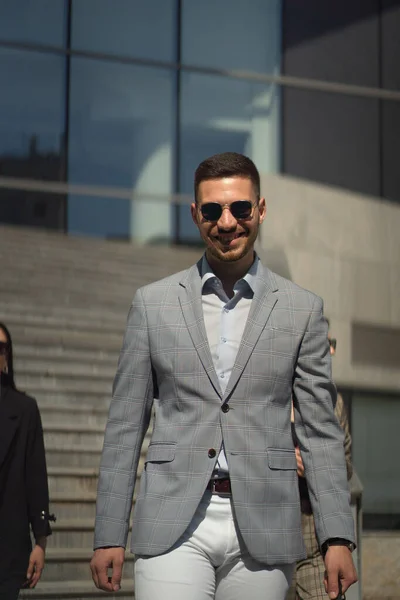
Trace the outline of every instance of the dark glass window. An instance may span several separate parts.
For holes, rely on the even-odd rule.
[[[168,196],[173,190],[175,113],[175,71],[82,58],[71,59],[70,125],[68,162],[69,180],[75,184],[89,184],[95,186],[120,187],[143,194],[143,200],[117,200],[110,195],[109,199],[86,198],[69,196],[69,231],[105,236],[132,237],[147,240],[170,235],[170,218]],[[163,196],[159,202],[154,198],[159,195]]]
[[[182,0],[182,60],[184,64],[214,68],[244,70],[268,73],[279,72],[281,53],[281,0],[251,0],[251,4],[246,0]]]
[[[4,40],[45,44],[56,46],[63,46],[65,39],[65,19],[66,11],[65,0],[2,0],[0,3],[0,40]]]
[[[353,462],[364,488],[362,499],[364,514],[367,520],[368,528],[384,529],[388,527],[400,529],[400,467],[396,451],[397,447],[398,427],[400,416],[400,406],[399,397],[380,394],[365,394],[360,392],[353,395],[352,408]]]
[[[63,136],[65,114],[64,97],[65,59],[60,56],[0,48],[0,79],[3,83],[0,98],[0,176],[57,181],[64,179]],[[58,227],[62,227],[63,215],[63,200],[61,196],[15,190],[3,190],[0,195],[2,204],[2,220],[17,223],[26,223]]]
[[[72,4],[72,47],[76,49],[148,59],[171,61],[175,61],[176,38],[177,34],[176,29],[177,18],[176,11],[176,0],[119,0],[115,1],[105,0],[74,0]]]

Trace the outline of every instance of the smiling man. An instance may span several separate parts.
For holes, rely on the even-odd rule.
[[[291,406],[293,401],[297,438],[302,454],[319,543],[325,558],[327,592],[334,599],[357,579],[351,555],[354,540],[353,521],[350,509],[342,431],[334,414],[336,391],[332,382],[327,326],[320,298],[264,268],[254,251],[254,243],[266,213],[265,199],[260,196],[260,178],[252,160],[233,152],[207,158],[195,172],[195,200],[190,209],[207,249],[198,263],[187,270],[138,290],[132,303],[120,358],[106,431],[99,478],[94,555],[90,566],[96,586],[111,592],[119,590],[140,449],[154,408],[155,422],[133,516],[132,550],[135,554],[135,598],[144,600],[285,600],[296,561],[306,556],[302,536],[296,457],[291,434]]]

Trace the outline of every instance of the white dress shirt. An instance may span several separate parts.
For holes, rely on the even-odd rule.
[[[235,283],[233,290],[235,295],[230,299],[224,290],[221,281],[216,277],[204,255],[202,261],[201,271],[202,281],[202,303],[206,332],[214,366],[222,392],[226,390],[240,345],[254,292],[254,286],[259,260],[257,256],[247,274]],[[229,472],[229,468],[223,444],[216,465],[217,470],[216,475],[220,477],[226,477]]]

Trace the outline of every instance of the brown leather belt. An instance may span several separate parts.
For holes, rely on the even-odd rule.
[[[212,494],[216,494],[220,495],[229,496],[231,495],[231,483],[229,478],[225,478],[221,479],[211,479],[208,484],[206,489],[212,493]]]

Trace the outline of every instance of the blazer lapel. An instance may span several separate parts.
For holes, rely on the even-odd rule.
[[[11,400],[12,393],[10,393],[10,389],[2,387],[0,401],[0,469],[1,469],[8,452],[11,443],[17,430],[19,422],[19,415]]]
[[[278,290],[275,278],[271,272],[260,265],[262,277],[257,277],[254,294],[244,332],[235,362],[223,399],[225,401],[229,396],[236,385],[248,361],[261,334],[278,299],[277,295],[274,292]]]
[[[181,287],[179,296],[179,300],[186,325],[200,360],[216,392],[222,399],[222,393],[215,370],[207,337],[204,320],[202,304],[202,296],[200,270],[201,261],[186,272],[186,275],[180,283]]]

